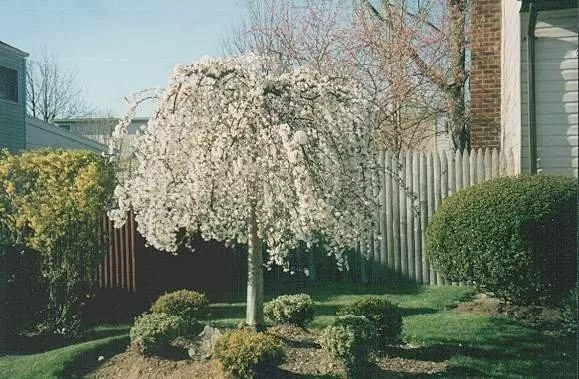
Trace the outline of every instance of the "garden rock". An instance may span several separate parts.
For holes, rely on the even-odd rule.
[[[188,350],[188,354],[191,359],[195,360],[199,360],[210,359],[212,355],[214,345],[217,340],[222,334],[218,329],[207,325],[199,334]]]

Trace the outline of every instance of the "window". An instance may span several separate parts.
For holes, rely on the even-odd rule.
[[[0,99],[8,100],[18,102],[18,71],[2,66],[0,66]]]

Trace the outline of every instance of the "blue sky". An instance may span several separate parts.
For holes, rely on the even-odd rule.
[[[88,104],[102,112],[111,112],[116,115],[123,115],[127,107],[122,97],[143,89],[153,87],[165,87],[174,66],[181,63],[192,63],[205,56],[215,56],[222,55],[223,46],[222,41],[235,26],[239,25],[245,12],[247,0],[6,0],[0,0],[0,40],[29,53],[31,59],[45,50],[56,55],[62,67],[76,71],[78,84],[84,90]],[[137,113],[142,116],[151,114],[154,107],[150,104]]]

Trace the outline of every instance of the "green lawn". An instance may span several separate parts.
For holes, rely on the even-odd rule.
[[[403,340],[419,347],[412,349],[392,349],[391,355],[410,359],[434,361],[449,361],[451,367],[447,376],[494,377],[576,377],[576,355],[574,338],[558,338],[547,336],[509,319],[461,313],[455,312],[454,307],[458,302],[471,298],[474,292],[468,287],[417,286],[407,285],[394,287],[381,285],[363,285],[346,283],[322,284],[305,291],[311,295],[316,303],[316,317],[309,327],[322,328],[331,322],[337,309],[343,305],[365,297],[380,296],[399,304],[404,316]],[[95,364],[99,355],[109,357],[124,349],[128,341],[128,325],[110,326],[93,329],[88,337],[91,341],[35,355],[0,357],[0,378],[49,378],[68,377],[73,372],[86,371]],[[244,320],[245,310],[243,302],[232,302],[211,305],[212,324],[224,327],[234,327]],[[280,293],[279,289],[271,291],[266,298],[270,299]]]
[[[77,374],[90,371],[91,367],[96,367],[99,355],[107,358],[124,351],[129,342],[128,333],[129,325],[113,325],[111,326],[103,326],[91,329],[85,339],[89,339],[88,341],[37,354],[0,357],[0,378],[28,379],[63,378],[76,377]]]

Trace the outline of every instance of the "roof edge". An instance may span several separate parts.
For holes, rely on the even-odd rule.
[[[522,0],[520,12],[528,12],[530,3],[533,3],[535,7],[538,11],[556,10],[565,9],[571,9],[579,7],[576,0]]]
[[[29,56],[29,53],[27,53],[8,44],[2,41],[0,41],[0,50],[3,50],[18,56],[21,57],[25,58]]]

